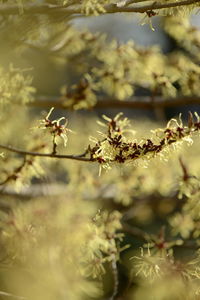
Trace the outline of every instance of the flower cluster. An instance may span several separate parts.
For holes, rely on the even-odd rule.
[[[200,33],[198,28],[194,26],[190,23],[190,18],[188,17],[182,16],[178,17],[172,16],[170,16],[165,19],[164,24],[164,28],[171,37],[175,39],[178,43],[193,55],[199,60],[200,56],[199,52],[200,46]]]
[[[68,123],[68,120],[64,117],[62,117],[56,120],[50,120],[49,118],[54,108],[51,108],[49,112],[45,118],[40,121],[39,128],[46,130],[48,130],[52,137],[53,141],[53,154],[56,154],[57,142],[58,144],[57,140],[58,138],[62,138],[64,142],[64,143],[65,148],[68,140],[68,138],[67,133],[72,131],[66,127]],[[64,121],[64,124],[61,124],[62,121]]]
[[[75,110],[80,109],[88,109],[96,105],[96,96],[94,92],[95,89],[96,91],[96,86],[92,81],[91,77],[87,74],[84,78],[81,79],[79,83],[72,86],[70,90],[67,90],[67,87],[62,88],[62,93],[64,97],[64,101],[63,106],[69,108],[71,108]]]
[[[89,151],[91,156],[91,160],[99,162],[103,167],[109,167],[111,163],[115,162],[120,163],[129,162],[140,158],[147,159],[147,160],[153,157],[169,146],[173,144],[184,140],[190,143],[192,142],[190,135],[194,132],[200,131],[200,119],[196,112],[195,114],[197,121],[194,121],[193,115],[190,112],[188,122],[188,126],[184,126],[180,118],[180,125],[175,119],[171,119],[168,123],[166,129],[158,129],[155,131],[151,131],[154,133],[154,137],[138,142],[137,140],[131,141],[128,140],[125,134],[128,131],[127,126],[130,124],[127,118],[121,119],[122,115],[120,112],[115,118],[111,119],[104,116],[107,122],[107,130],[106,134],[100,133],[103,138],[102,140],[90,139],[95,143],[95,147],[89,147]],[[99,124],[104,126],[106,125],[101,123]],[[155,137],[157,140],[155,143]]]
[[[145,278],[149,278],[152,281],[161,276],[165,265],[167,266],[167,259],[166,257],[162,257],[158,255],[153,255],[148,247],[147,252],[145,255],[143,248],[141,248],[141,254],[142,255],[133,257],[132,259],[134,259],[134,268],[135,274],[136,276],[140,276]]]
[[[122,240],[123,234],[116,231],[122,230],[122,226],[120,222],[121,215],[118,211],[114,211],[110,213],[107,211],[101,212],[100,210],[93,219],[93,221],[90,225],[89,229],[91,233],[91,237],[86,246],[85,245],[83,251],[84,255],[84,259],[83,263],[84,269],[84,276],[91,276],[94,278],[102,276],[105,272],[104,264],[107,262],[111,262],[114,258],[115,261],[118,260],[119,252],[123,251],[127,247],[123,248],[118,248],[118,242]]]
[[[35,93],[35,89],[32,85],[31,87],[32,82],[32,78],[28,75],[26,76],[25,77],[24,72],[25,71],[14,68],[11,64],[8,71],[0,67],[0,104],[7,104],[9,103],[18,104],[20,103],[25,104],[29,102],[33,101],[33,94]]]

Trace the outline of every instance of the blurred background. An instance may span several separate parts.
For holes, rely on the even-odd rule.
[[[1,43],[0,48],[0,63],[3,67],[7,67],[11,63],[16,67],[27,69],[33,78],[33,85],[37,90],[37,95],[56,97],[60,95],[61,87],[67,83],[76,82],[75,74],[72,67],[52,57],[51,53],[44,43],[46,34],[45,27],[41,28],[46,18],[36,19],[27,20],[27,27],[13,26],[14,23],[4,28],[2,23],[2,30],[0,34]],[[75,26],[78,30],[88,29],[94,33],[106,33],[108,41],[115,39],[120,43],[123,43],[133,39],[135,44],[143,46],[157,45],[161,48],[163,53],[167,54],[181,48],[176,43],[162,28],[163,19],[159,17],[155,17],[151,18],[154,31],[150,27],[147,17],[130,14],[127,15],[123,14],[104,15],[96,17],[88,17],[76,18],[68,22]],[[159,121],[171,118],[181,112],[185,115],[188,110],[195,111],[199,111],[199,105],[192,105],[173,108],[168,108],[163,110]],[[150,110],[124,109],[125,114],[130,117],[149,117],[152,119],[159,119],[158,114]],[[200,20],[198,15],[193,15],[191,18],[193,25],[200,27]],[[144,89],[139,89],[135,94],[140,96],[146,95]],[[87,114],[87,112],[70,112],[70,115],[76,117],[80,114]],[[41,26],[40,31],[33,31],[38,21]],[[115,109],[110,110],[106,109],[108,113],[115,114],[120,111]],[[26,38],[29,33],[32,33],[31,38],[36,41],[33,43]],[[105,110],[100,109],[94,111],[100,116]],[[18,51],[13,51],[13,48],[19,43]],[[21,47],[20,43],[24,44],[26,48]]]

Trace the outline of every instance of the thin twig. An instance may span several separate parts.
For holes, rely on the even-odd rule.
[[[19,167],[15,168],[13,172],[6,177],[1,183],[0,181],[0,186],[2,186],[9,182],[10,181],[14,179],[15,181],[18,175],[23,169],[26,165],[27,164],[26,155],[23,160],[23,161]]]
[[[83,161],[87,162],[91,162],[94,161],[90,158],[88,158],[84,157],[85,153],[84,154],[76,155],[67,155],[48,153],[33,152],[29,151],[22,150],[14,147],[2,145],[0,143],[0,148],[16,153],[23,155],[28,155],[32,156],[45,157],[55,158],[64,159],[69,159]]]

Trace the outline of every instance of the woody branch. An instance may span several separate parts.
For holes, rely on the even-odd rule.
[[[135,0],[137,1],[127,1],[124,6],[117,6],[117,4],[112,4],[104,6],[106,13],[119,13],[123,12],[130,13],[134,12],[135,13],[145,13],[152,10],[157,10],[176,7],[193,5],[196,4],[200,4],[200,0],[185,0],[177,2],[178,1],[173,1],[166,3],[160,3],[157,1],[150,1],[149,0],[150,4],[142,4],[147,1]],[[24,14],[53,14],[70,15],[77,14],[84,15],[81,8],[77,1],[72,1],[67,5],[62,5],[40,4],[24,4],[22,10]],[[19,14],[19,5],[0,4],[0,15],[14,15]],[[139,5],[135,5],[135,3],[140,3]]]

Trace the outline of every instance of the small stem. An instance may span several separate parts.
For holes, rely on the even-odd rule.
[[[52,154],[55,155],[56,155],[57,151],[56,152],[57,145],[56,140],[56,136],[54,133],[53,138],[53,147]]]
[[[116,256],[117,255],[113,254],[113,258],[111,262],[112,271],[113,275],[114,284],[113,287],[113,291],[112,295],[109,299],[109,300],[113,300],[116,299],[116,298],[118,291],[119,282],[118,273],[116,258]]]

